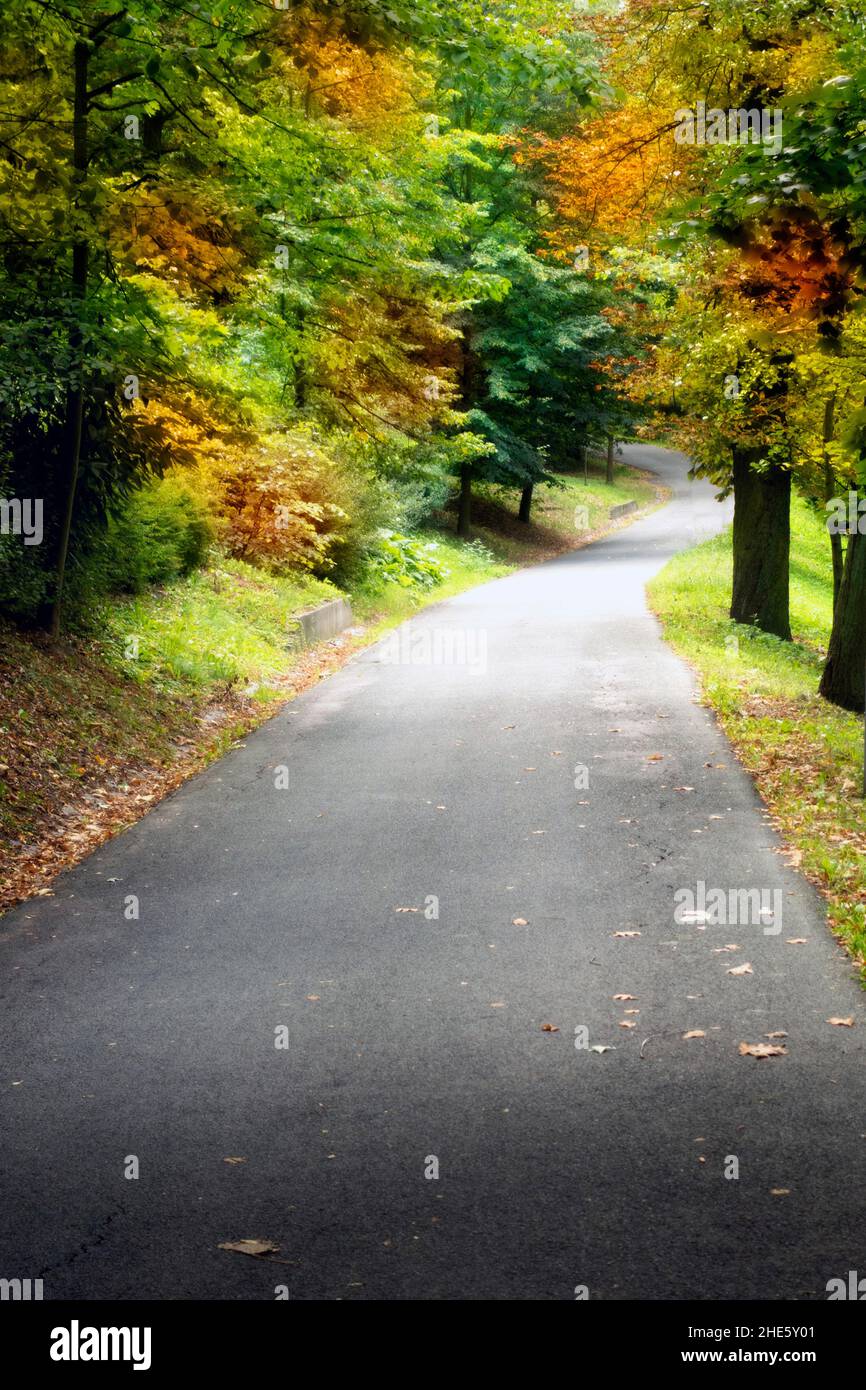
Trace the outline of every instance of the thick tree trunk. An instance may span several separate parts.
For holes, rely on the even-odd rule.
[[[849,536],[839,597],[836,606],[828,654],[819,689],[821,695],[835,704],[858,713],[863,713],[866,696],[866,536],[855,533]]]
[[[80,463],[84,413],[84,369],[81,354],[82,333],[80,326],[74,326],[70,334],[73,380],[67,392],[66,415],[63,449],[66,476],[57,546],[54,593],[50,613],[49,627],[52,638],[56,639],[60,634],[64,585]],[[80,40],[74,47],[73,162],[73,178],[79,186],[86,177],[88,162],[87,140],[88,74],[90,45]],[[74,243],[72,255],[72,292],[74,300],[83,306],[87,291],[89,251],[88,242],[81,240]]]
[[[791,476],[788,470],[774,467],[759,473],[752,466],[759,456],[757,450],[735,449],[733,460],[735,506],[733,532],[734,573],[730,617],[738,622],[752,625],[791,641],[789,610],[790,509]]]
[[[464,464],[461,468],[458,525],[458,536],[468,540],[471,536],[472,480],[472,473],[470,465]]]
[[[528,524],[531,518],[531,511],[534,487],[534,483],[530,482],[523,487],[521,495],[518,518],[522,522]]]
[[[607,435],[607,453],[606,480],[607,484],[612,485],[614,481],[614,455],[615,441],[612,435]]]

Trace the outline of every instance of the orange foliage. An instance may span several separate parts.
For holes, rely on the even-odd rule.
[[[225,208],[215,203],[204,205],[201,190],[196,190],[195,201],[188,190],[164,185],[160,188],[142,186],[126,196],[120,205],[122,220],[113,228],[113,240],[125,242],[138,269],[166,279],[181,296],[226,298],[243,290],[242,272],[245,262],[238,228],[233,225]]]
[[[521,159],[537,158],[546,173],[560,227],[548,234],[552,249],[564,259],[572,257],[575,236],[590,238],[641,236],[665,206],[694,160],[693,153],[674,142],[675,119],[664,121],[659,114],[633,101],[606,113],[578,131],[555,140],[536,139],[534,149],[523,151]]]

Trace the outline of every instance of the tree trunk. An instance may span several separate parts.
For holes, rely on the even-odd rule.
[[[835,497],[837,485],[827,447],[833,441],[835,430],[835,403],[836,399],[835,394],[825,401],[823,432],[824,460],[825,502]],[[831,552],[833,579],[833,603],[834,613],[838,601],[842,578],[844,561],[841,533],[830,531],[829,536]]]
[[[475,391],[477,375],[477,365],[474,354],[471,324],[464,329],[462,340],[460,376],[462,407],[464,411],[470,411],[475,401]],[[473,469],[470,463],[462,463],[460,470],[460,486],[458,528],[458,536],[463,539],[471,539]]]
[[[65,462],[65,494],[57,544],[55,588],[50,611],[49,629],[52,639],[60,635],[63,593],[80,463],[84,413],[84,368],[81,356],[82,332],[80,325],[74,325],[70,333],[70,342],[73,378],[67,392],[66,417],[62,457]],[[73,164],[73,182],[80,186],[86,177],[88,162],[87,140],[88,76],[90,46],[81,40],[74,45]],[[72,298],[82,306],[87,293],[89,248],[85,239],[73,244],[72,259]]]
[[[534,487],[534,483],[530,482],[523,487],[521,495],[518,518],[522,522],[528,524],[531,518],[531,510]]]
[[[460,489],[458,527],[458,536],[463,539],[469,539],[471,535],[472,479],[472,473],[471,466],[463,463],[460,474]]]
[[[613,435],[607,435],[607,455],[606,478],[607,484],[612,485],[614,481],[614,453],[615,441]]]
[[[791,641],[789,607],[790,500],[791,476],[789,471],[774,465],[761,474],[751,466],[761,456],[758,450],[733,449],[733,464],[735,505],[733,531],[733,587],[730,617],[738,622],[752,625]]]
[[[827,659],[818,691],[822,696],[843,708],[862,714],[866,697],[866,537],[855,532],[849,536],[839,597],[836,606]]]

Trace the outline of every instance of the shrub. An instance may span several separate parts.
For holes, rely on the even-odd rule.
[[[380,530],[375,541],[368,549],[368,571],[382,582],[393,582],[404,588],[417,588],[428,590],[445,580],[449,574],[438,555],[439,545],[435,542],[426,542],[389,530]]]
[[[212,526],[205,507],[184,482],[176,473],[132,493],[121,509],[109,518],[107,525],[91,531],[90,541],[72,567],[69,577],[69,614],[78,625],[86,622],[95,604],[110,594],[141,593],[152,585],[165,583],[189,574],[204,563],[212,537]]]

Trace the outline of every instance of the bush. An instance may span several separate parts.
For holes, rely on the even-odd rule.
[[[369,572],[381,582],[393,582],[404,588],[417,588],[428,590],[447,579],[448,572],[438,555],[439,545],[435,542],[425,542],[388,530],[381,530],[367,552]]]
[[[41,605],[46,599],[50,585],[50,576],[43,567],[42,557],[37,553],[42,547],[25,547],[20,537],[12,535],[0,535],[0,611],[19,622],[26,623],[33,621]]]
[[[90,614],[94,604],[110,594],[141,593],[152,585],[165,583],[189,574],[205,562],[212,537],[211,523],[206,509],[178,476],[170,476],[133,493],[120,511],[110,518],[106,526],[91,530],[89,543],[83,549],[69,573],[69,615],[80,625]]]

